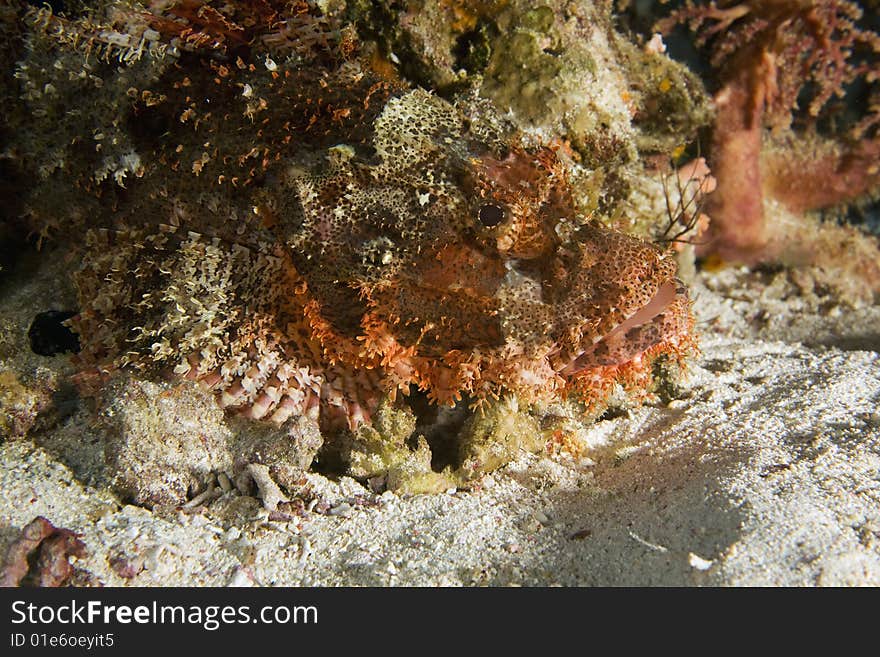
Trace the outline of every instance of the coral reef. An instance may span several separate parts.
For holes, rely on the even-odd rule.
[[[608,225],[654,240],[663,219],[627,201],[657,174],[652,157],[680,155],[697,139],[698,131],[712,120],[712,110],[701,81],[688,69],[665,55],[662,48],[636,43],[615,30],[610,3],[553,1],[537,4],[520,0],[445,2],[421,1],[407,3],[402,8],[392,2],[370,3],[373,11],[360,10],[361,22],[381,21],[383,31],[364,30],[375,39],[378,52],[396,62],[402,74],[449,97],[474,89],[479,97],[490,100],[520,132],[540,143],[560,143],[568,152],[573,179],[572,192],[578,211]]]
[[[748,0],[685,4],[657,24],[657,29],[668,33],[677,23],[687,23],[697,34],[697,45],[707,50],[718,78],[710,159],[719,187],[706,206],[712,220],[706,252],[716,252],[726,259],[749,263],[779,260],[791,264],[802,262],[808,249],[829,265],[820,243],[805,248],[804,243],[814,231],[807,220],[800,222],[801,230],[778,216],[777,207],[792,215],[849,204],[878,194],[880,187],[880,109],[877,81],[880,76],[880,35],[872,31],[859,6],[847,0]],[[880,293],[880,268],[870,265],[880,254],[875,245],[874,253],[857,267],[870,289]],[[851,275],[856,274],[843,258],[836,263]],[[868,238],[860,251],[871,250]]]
[[[318,448],[362,478],[383,478],[390,487],[430,491],[467,482],[523,449],[540,450],[547,439],[539,421],[549,404],[567,401],[593,417],[620,385],[638,396],[652,387],[655,360],[683,358],[694,349],[690,301],[676,274],[676,250],[625,233],[676,242],[704,219],[694,200],[711,189],[702,160],[673,175],[656,163],[677,157],[711,116],[700,82],[654,46],[632,44],[615,31],[605,4],[425,3],[432,11],[456,16],[432,37],[416,2],[403,11],[389,3],[175,2],[98,1],[84,16],[53,15],[47,8],[23,12],[25,52],[15,68],[23,108],[34,120],[15,128],[14,164],[33,183],[22,189],[22,214],[34,234],[56,242],[77,234],[79,314],[70,321],[81,341],[76,381],[84,395],[98,398],[107,438],[107,459],[119,490],[142,503],[176,503],[202,490],[211,471],[232,469],[235,477],[257,465],[291,488]],[[231,415],[262,422],[249,428],[204,409],[192,385],[155,383],[176,378],[200,383]],[[427,420],[439,404],[461,412],[442,439]],[[179,421],[192,401],[196,404],[208,438]],[[421,59],[402,62],[392,48],[420,40]],[[435,92],[412,87],[412,81],[427,82]],[[670,174],[678,181],[674,191],[662,183]]]

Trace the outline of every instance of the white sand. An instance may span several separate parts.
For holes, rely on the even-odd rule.
[[[378,498],[351,479],[334,482],[313,474],[308,483],[335,515],[308,513],[299,522],[271,522],[256,500],[228,495],[213,503],[203,515],[123,506],[106,490],[97,465],[101,450],[90,438],[86,414],[75,414],[46,436],[1,444],[3,501],[0,505],[0,549],[38,513],[81,534],[90,554],[76,565],[107,585],[493,585],[880,585],[880,307],[854,309],[835,304],[833,296],[802,295],[785,273],[773,276],[730,271],[702,278],[696,287],[703,351],[672,403],[649,405],[618,418],[598,422],[584,438],[589,447],[584,458],[523,456],[519,461],[485,478],[478,490],[403,498],[388,492]],[[109,557],[143,560],[143,572],[124,580],[109,566]]]

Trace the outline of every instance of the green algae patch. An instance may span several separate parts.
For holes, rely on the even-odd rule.
[[[512,108],[522,117],[535,123],[546,115],[548,105],[557,103],[557,79],[562,71],[563,63],[558,54],[561,46],[560,36],[554,28],[554,12],[544,5],[519,15],[508,11],[499,21],[500,35],[492,44],[492,54],[485,72],[482,91],[501,108]]]
[[[342,459],[348,461],[347,471],[351,476],[361,479],[384,478],[386,488],[401,493],[431,493],[440,492],[454,486],[454,482],[447,472],[436,472],[432,470],[432,452],[424,436],[415,435],[417,416],[406,406],[397,406],[386,399],[380,405],[370,425],[363,425],[355,432],[343,432],[342,439],[334,447],[348,453]]]
[[[523,452],[538,452],[545,446],[547,439],[536,417],[529,413],[527,409],[521,409],[515,398],[510,397],[476,411],[465,423],[459,435],[459,457],[460,465],[455,472],[459,481],[464,484],[473,480],[512,461]]]
[[[383,475],[402,466],[406,462],[413,458],[413,452],[407,443],[416,426],[416,416],[406,407],[397,407],[386,399],[381,403],[374,416],[372,424],[361,425],[355,433],[344,431],[341,436],[340,445],[349,441],[347,459],[349,463],[348,470],[352,477],[365,479]],[[427,461],[430,470],[430,454]]]
[[[631,102],[635,109],[632,121],[636,131],[636,143],[641,153],[672,153],[694,141],[699,131],[710,124],[714,117],[710,100],[702,81],[684,65],[660,53],[641,47],[623,38],[616,38],[615,45],[626,68]]]
[[[540,452],[547,442],[547,432],[541,429],[538,417],[519,405],[514,397],[483,405],[480,409],[469,412],[460,427],[449,425],[442,436],[432,435],[431,442],[416,430],[417,417],[407,406],[396,407],[388,401],[382,403],[371,425],[362,426],[354,433],[349,433],[347,474],[363,480],[382,478],[386,489],[409,494],[442,492],[451,488],[468,487],[483,475],[507,464],[524,452]],[[442,462],[444,451],[451,451],[452,462]]]

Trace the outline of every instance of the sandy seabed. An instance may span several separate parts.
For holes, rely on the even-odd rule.
[[[307,482],[323,513],[314,510],[288,521],[273,521],[257,500],[228,492],[199,512],[166,508],[146,509],[121,503],[102,476],[102,451],[87,412],[82,409],[25,439],[0,443],[0,549],[4,550],[37,514],[81,534],[89,554],[74,564],[88,580],[109,585],[331,585],[880,585],[880,307],[841,305],[828,290],[807,290],[786,272],[727,271],[700,275],[693,286],[703,351],[669,402],[651,404],[599,422],[584,436],[586,449],[580,457],[523,454],[517,461],[483,479],[477,489],[436,495],[374,494],[352,479],[331,480],[312,473]],[[69,305],[70,289],[45,265],[25,284],[8,279],[0,291],[6,344],[22,339],[34,310]],[[126,577],[120,561],[136,565]]]

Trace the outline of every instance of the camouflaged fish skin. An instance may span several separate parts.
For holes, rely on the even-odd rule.
[[[195,380],[214,392],[222,406],[250,418],[283,423],[294,416],[318,419],[323,430],[368,425],[383,401],[404,406],[416,392],[432,404],[480,406],[504,398],[528,404],[574,398],[590,405],[603,401],[618,382],[639,390],[651,386],[652,361],[661,353],[678,358],[693,347],[690,305],[671,251],[602,226],[627,212],[619,202],[629,176],[613,175],[599,165],[607,150],[579,145],[524,127],[512,110],[498,111],[475,84],[447,100],[410,85],[376,49],[361,48],[352,25],[306,1],[294,13],[286,3],[104,3],[87,17],[60,17],[46,9],[25,11],[28,29],[16,75],[31,122],[21,122],[21,160],[39,179],[22,202],[31,230],[49,239],[69,238],[83,265],[76,277],[81,313],[71,321],[81,338],[78,382],[95,393],[119,369],[150,378],[175,377]],[[616,86],[599,96],[613,100],[621,126],[631,118]]]
[[[656,353],[680,354],[691,346],[691,317],[686,289],[677,281],[674,257],[656,246],[577,217],[572,203],[565,159],[559,148],[526,145],[485,107],[455,106],[423,90],[390,93],[363,143],[333,145],[312,168],[293,166],[249,195],[251,213],[247,220],[201,222],[198,210],[188,209],[178,222],[89,231],[86,262],[77,279],[83,309],[76,323],[85,345],[80,361],[96,369],[131,368],[150,373],[163,372],[194,380],[215,391],[222,405],[252,418],[283,422],[294,415],[313,414],[326,426],[367,423],[381,400],[421,390],[433,404],[453,404],[465,398],[475,404],[512,394],[525,401],[548,401],[572,395],[587,402],[605,394],[615,382],[645,375]]]

